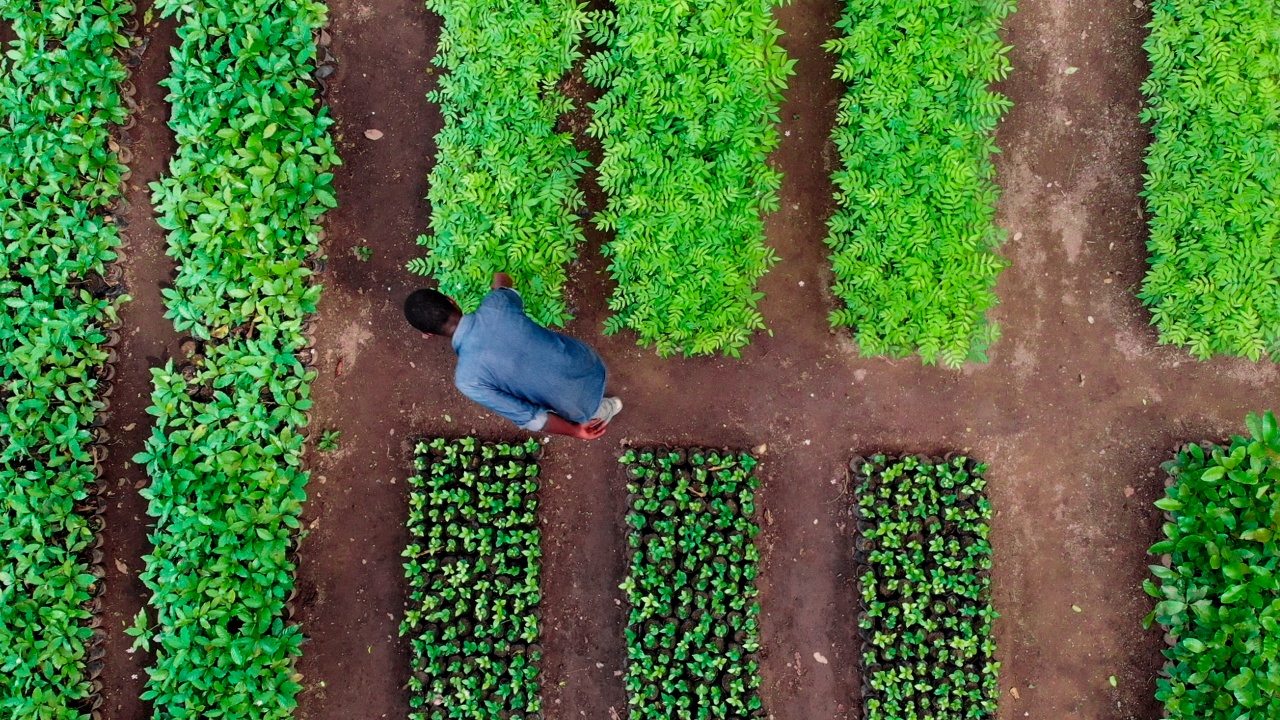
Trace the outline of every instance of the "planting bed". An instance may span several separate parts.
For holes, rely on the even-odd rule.
[[[1280,678],[1276,678],[1280,641],[1280,587],[1274,574],[1280,567],[1280,489],[1280,426],[1272,413],[1249,416],[1249,437],[1235,436],[1224,446],[1188,444],[1164,468],[1168,473],[1167,496],[1154,503],[1169,516],[1163,528],[1166,538],[1149,549],[1163,561],[1150,567],[1158,581],[1145,581],[1146,592],[1160,601],[1146,622],[1158,622],[1167,632],[1166,666],[1157,684],[1157,696],[1164,704],[1167,717],[1176,720],[1214,720],[1232,718],[1272,718],[1280,716]]]
[[[102,545],[108,408],[113,388],[120,271],[113,265],[121,239],[116,215],[128,173],[119,146],[130,102],[122,54],[132,45],[125,31],[131,5],[106,0],[95,2],[0,2],[7,43],[0,51],[0,293],[5,310],[0,323],[0,521],[0,715],[17,719],[86,717],[99,706],[105,637],[100,613],[106,573]]]
[[[758,693],[759,609],[755,584],[759,554],[753,540],[760,530],[754,522],[757,460],[749,454],[697,447],[688,449],[642,448],[628,450],[619,461],[625,465],[630,509],[627,515],[628,577],[621,585],[628,609],[626,683],[631,720],[685,720],[713,718],[766,718]]]
[[[988,538],[991,507],[984,494],[986,467],[967,459],[889,458],[882,455],[852,461],[854,503],[853,514],[858,530],[854,555],[861,601],[858,625],[862,640],[862,698],[866,720],[924,719],[937,720],[995,718],[999,691],[993,625],[996,616],[990,604],[991,547]]]
[[[417,444],[415,468],[419,473],[409,479],[409,531],[412,542],[403,552],[410,593],[400,634],[410,638],[413,675],[409,681],[411,720],[447,720],[534,719],[542,717],[538,672],[543,654],[537,643],[541,552],[537,513],[540,443],[534,439],[518,444],[484,443],[472,438],[450,441],[440,438]]]

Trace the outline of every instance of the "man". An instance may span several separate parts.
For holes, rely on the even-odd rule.
[[[606,369],[598,355],[585,343],[541,327],[526,316],[521,296],[514,290],[511,278],[503,272],[494,276],[493,287],[474,314],[463,314],[454,301],[436,290],[415,290],[405,301],[406,320],[426,338],[449,337],[458,359],[454,383],[465,396],[514,422],[523,429],[591,440],[603,436],[610,420],[623,408],[619,398],[605,397]]]

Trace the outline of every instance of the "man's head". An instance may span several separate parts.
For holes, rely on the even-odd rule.
[[[410,294],[406,299],[404,307],[406,319],[416,329],[426,335],[452,336],[462,315],[461,311],[452,299],[434,289],[420,289]]]

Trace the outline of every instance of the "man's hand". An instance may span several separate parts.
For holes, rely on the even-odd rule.
[[[512,279],[508,274],[501,272],[494,274],[492,289],[507,288],[513,288],[514,284]]]
[[[568,421],[553,413],[549,413],[546,424],[541,431],[547,433],[587,440],[597,439],[605,434],[607,427],[607,423],[597,420],[581,424]]]

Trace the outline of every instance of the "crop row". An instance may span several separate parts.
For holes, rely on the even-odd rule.
[[[119,275],[109,267],[122,240],[112,212],[120,201],[124,172],[116,137],[129,114],[122,87],[127,75],[119,54],[131,45],[123,26],[133,7],[128,2],[69,0],[0,0],[0,22],[9,23],[13,39],[0,50],[0,293],[6,308],[0,322],[0,511],[0,712],[5,718],[84,719],[98,706],[104,635],[98,615],[103,588],[101,462],[105,456],[103,429],[113,373],[116,308],[121,289],[105,280]]]
[[[164,16],[179,15],[179,45],[173,52],[172,74],[166,80],[177,147],[166,177],[152,185],[153,199],[179,271],[173,288],[163,290],[169,319],[192,338],[184,344],[189,357],[153,370],[153,432],[135,461],[146,466],[153,484],[143,491],[156,526],[141,578],[152,594],[153,622],[143,612],[131,632],[156,653],[143,698],[152,702],[155,718],[237,717],[255,720],[290,717],[301,687],[294,666],[303,635],[289,620],[298,522],[307,477],[302,464],[312,370],[304,363],[308,314],[313,311],[321,288],[312,284],[309,258],[319,251],[321,215],[335,204],[328,168],[339,163],[310,76],[316,57],[316,33],[325,23],[325,6],[306,0],[161,0],[156,7]]]
[[[1256,359],[1280,348],[1280,295],[1274,291],[1280,272],[1274,257],[1280,226],[1280,81],[1280,14],[1274,0],[1227,0],[1213,3],[1165,0],[1152,4],[1153,16],[1146,45],[1153,71],[1142,88],[1149,102],[1141,117],[1152,125],[1154,140],[1148,152],[1145,195],[1151,219],[1150,268],[1139,296],[1151,309],[1162,343],[1183,345],[1201,359],[1220,352]]]
[[[489,720],[493,718],[540,718],[541,706],[538,676],[541,659],[538,637],[539,574],[541,565],[540,534],[536,515],[541,445],[534,439],[518,445],[480,443],[471,437],[455,441],[437,439],[417,445],[416,475],[410,479],[409,524],[411,543],[403,553],[411,595],[399,634],[410,637],[412,651],[411,720]]]
[[[622,587],[628,608],[625,683],[632,720],[690,720],[694,718],[759,718],[767,716],[758,695],[759,609],[755,584],[759,555],[753,541],[759,530],[754,520],[756,479],[752,472],[758,461],[750,455],[694,447],[690,449],[629,449],[620,460],[627,470],[629,501],[627,545],[630,565]]]
[[[1149,550],[1163,562],[1150,568],[1158,581],[1145,581],[1145,590],[1159,601],[1146,623],[1156,622],[1167,629],[1166,665],[1157,685],[1157,698],[1164,703],[1167,717],[1175,720],[1280,717],[1280,679],[1277,675],[1277,657],[1280,653],[1280,588],[1275,577],[1280,568],[1280,426],[1272,413],[1248,418],[1250,437],[1233,437],[1227,446],[1187,445],[1165,468],[1169,475],[1167,495],[1155,504],[1169,515],[1163,527],[1165,538]]]
[[[994,718],[999,691],[991,625],[996,616],[990,602],[991,548],[987,537],[992,508],[984,496],[986,467],[964,458],[941,460],[877,457],[852,461],[856,501],[854,511],[858,532],[855,548],[862,608],[857,622],[862,636],[864,717],[868,720],[948,720]]]
[[[589,133],[604,143],[599,182],[610,198],[606,210],[596,217],[596,226],[616,234],[605,248],[617,289],[608,306],[617,313],[605,325],[606,332],[635,330],[641,344],[655,346],[659,354],[705,354],[717,351],[736,356],[755,330],[764,329],[755,285],[777,258],[764,241],[763,215],[777,209],[781,174],[767,164],[767,155],[778,145],[778,110],[793,64],[776,41],[781,34],[770,12],[776,0],[708,0],[675,4],[662,0],[619,0],[612,11],[596,14],[590,35],[606,48],[585,64],[584,76],[606,93],[591,105],[595,115]]]
[[[429,254],[410,263],[411,271],[438,278],[441,291],[455,297],[465,311],[473,311],[487,292],[494,272],[509,272],[520,279],[530,317],[545,325],[561,325],[570,318],[563,296],[567,264],[575,258],[582,234],[577,215],[585,203],[577,182],[587,164],[584,153],[574,147],[570,133],[556,132],[558,117],[573,110],[573,103],[555,87],[577,57],[586,14],[576,0],[544,0],[512,3],[501,0],[427,0],[427,7],[444,18],[444,29],[434,64],[449,71],[429,97],[440,105],[446,123],[435,139],[438,148],[437,163],[430,177],[431,233],[418,239]]]
[[[969,359],[982,357],[999,332],[986,318],[986,311],[997,302],[992,287],[1005,262],[994,252],[1005,234],[993,224],[997,195],[990,155],[997,150],[990,135],[1011,102],[987,86],[1006,77],[1011,67],[997,33],[1004,18],[1015,9],[1012,0],[937,3],[926,0],[849,0],[837,27],[843,34],[825,46],[838,57],[835,76],[849,86],[839,105],[834,139],[843,166],[833,177],[838,207],[829,224],[835,283],[833,291],[847,306],[831,314],[832,325],[852,327],[862,354],[901,356],[917,351],[924,362],[957,366]]]

